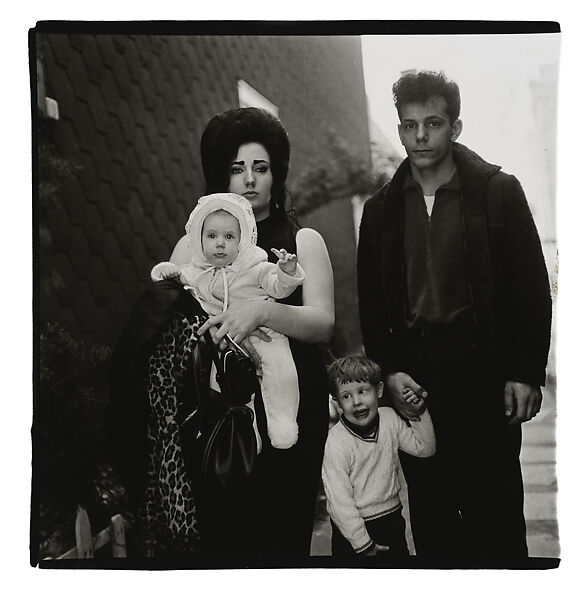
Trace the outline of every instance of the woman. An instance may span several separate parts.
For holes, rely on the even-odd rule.
[[[205,322],[195,299],[173,280],[156,281],[138,300],[113,355],[110,390],[109,423],[113,449],[137,519],[133,537],[140,531],[144,553],[159,558],[191,557],[223,564],[267,566],[271,563],[293,565],[309,556],[315,502],[319,486],[322,459],[328,424],[328,393],[324,363],[317,344],[329,341],[334,325],[333,279],[328,253],[320,234],[310,229],[301,229],[285,214],[286,184],[290,151],[287,133],[277,118],[258,108],[228,110],[209,121],[201,140],[201,154],[207,193],[232,192],[245,196],[251,202],[258,228],[258,244],[275,260],[270,248],[283,248],[297,255],[305,273],[305,284],[282,302],[247,302]],[[210,327],[217,341],[226,334],[252,351],[248,337],[262,334],[259,327],[263,325],[288,336],[298,375],[300,398],[298,414],[299,440],[290,450],[277,450],[270,446],[261,402],[256,402],[257,422],[264,444],[245,494],[219,501],[194,503],[193,485],[186,473],[179,428],[181,406],[192,391],[192,351],[200,334]],[[170,259],[175,264],[187,264],[191,258],[186,235],[177,244]]]
[[[258,327],[267,326],[288,336],[297,370],[300,389],[300,403],[298,415],[299,439],[290,450],[275,450],[269,445],[263,416],[258,408],[258,422],[264,443],[247,497],[235,499],[230,506],[201,507],[200,519],[203,547],[209,554],[258,559],[264,562],[307,558],[309,554],[315,502],[320,480],[321,463],[328,424],[328,395],[324,363],[317,344],[329,342],[334,325],[333,277],[328,252],[321,236],[312,229],[300,228],[287,216],[285,183],[287,178],[290,150],[287,133],[277,118],[261,108],[232,109],[216,116],[208,123],[201,140],[201,157],[207,193],[230,192],[245,196],[252,205],[258,229],[258,245],[267,251],[272,261],[276,260],[270,248],[282,248],[296,254],[305,272],[305,282],[292,296],[278,303],[250,302],[230,308],[222,314],[208,320],[198,333],[212,327],[217,341],[227,334],[253,352],[247,338],[252,335],[262,335]],[[187,264],[191,259],[186,235],[178,242],[170,259],[174,264]]]

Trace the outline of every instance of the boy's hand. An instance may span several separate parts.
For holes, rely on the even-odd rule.
[[[284,249],[279,250],[272,248],[271,250],[279,259],[277,263],[278,267],[288,275],[293,276],[296,274],[297,266],[297,255],[289,253]]]

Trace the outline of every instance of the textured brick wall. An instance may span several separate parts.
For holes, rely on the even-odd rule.
[[[238,106],[237,79],[242,78],[279,107],[279,115],[288,130],[292,146],[290,183],[306,168],[330,152],[324,140],[327,128],[333,128],[363,156],[369,153],[368,128],[359,39],[355,37],[261,37],[38,34],[37,50],[43,64],[47,95],[59,102],[60,120],[42,123],[59,154],[79,167],[74,177],[63,186],[63,210],[53,210],[45,220],[52,240],[39,257],[42,266],[53,265],[64,284],[54,292],[40,294],[40,318],[64,322],[80,338],[113,345],[133,303],[144,288],[152,265],[170,254],[196,198],[204,192],[198,145],[205,124],[216,112]],[[329,223],[351,218],[349,198],[319,210],[319,217],[306,216],[305,222],[319,228],[327,241],[335,268],[341,328],[356,317],[354,298],[346,302],[348,289],[353,295],[354,263],[337,257],[354,254],[354,235],[335,236]],[[359,337],[351,325],[351,332],[341,334],[338,339]],[[338,210],[337,203],[344,203],[344,210]],[[338,228],[351,231],[345,223]]]

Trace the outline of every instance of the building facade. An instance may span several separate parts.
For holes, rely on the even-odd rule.
[[[263,105],[278,114],[289,134],[292,150],[288,188],[303,184],[307,172],[336,159],[334,146],[330,144],[330,131],[364,162],[370,165],[370,144],[360,42],[358,36],[269,36],[167,35],[44,32],[36,34],[38,167],[34,198],[38,217],[36,265],[38,277],[37,316],[41,323],[57,321],[70,330],[74,337],[113,347],[136,299],[147,286],[152,265],[168,258],[198,197],[205,192],[198,145],[204,126],[214,114],[236,106]],[[328,245],[335,276],[337,323],[332,349],[336,354],[360,347],[355,277],[355,241],[351,194],[336,190],[333,198],[322,198],[314,211],[308,204],[300,216],[300,224],[318,229]]]

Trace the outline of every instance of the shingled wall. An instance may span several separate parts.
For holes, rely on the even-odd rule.
[[[52,210],[43,219],[51,238],[38,257],[42,273],[48,265],[55,269],[62,283],[47,293],[42,286],[39,295],[39,319],[63,322],[77,338],[113,346],[135,300],[147,285],[150,267],[170,254],[196,198],[204,192],[198,145],[204,126],[216,112],[238,106],[237,79],[243,79],[279,108],[279,115],[291,138],[290,184],[307,168],[331,152],[324,137],[331,127],[362,156],[370,156],[370,151],[359,37],[253,36],[106,35],[100,34],[37,34],[37,52],[42,65],[46,95],[58,102],[59,120],[39,119],[44,135],[60,155],[77,168],[72,179],[63,183],[61,209]],[[301,223],[319,228],[328,245],[336,275],[337,349],[341,352],[360,343],[354,279],[354,243],[350,201],[347,196],[304,216]]]

